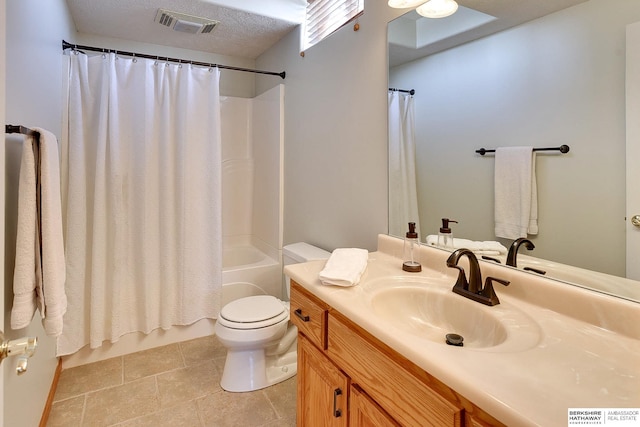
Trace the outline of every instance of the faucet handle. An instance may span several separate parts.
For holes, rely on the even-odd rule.
[[[493,282],[499,283],[507,287],[510,283],[509,281],[493,277],[487,277],[483,288],[480,294],[484,297],[491,303],[487,304],[491,306],[497,305],[500,303],[498,298],[494,290],[493,286]]]

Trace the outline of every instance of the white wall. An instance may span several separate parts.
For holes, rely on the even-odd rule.
[[[331,250],[337,247],[360,247],[375,251],[377,233],[387,233],[387,219],[387,62],[386,23],[402,12],[389,8],[385,1],[366,0],[364,14],[359,20],[360,30],[355,33],[350,24],[306,52],[304,58],[299,55],[299,32],[293,31],[256,61],[258,68],[284,70],[287,74],[285,81],[285,131],[284,244],[303,241]],[[280,82],[273,78],[260,77],[257,81],[258,94]]]
[[[0,125],[4,127],[5,121],[5,70],[6,58],[5,54],[6,40],[6,31],[0,31],[0,70]],[[5,215],[4,211],[5,203],[5,154],[4,150],[0,150],[0,236],[4,241],[5,229],[4,223]],[[4,377],[4,367],[0,367],[0,414],[4,414],[4,391],[5,386]],[[6,28],[6,5],[5,0],[0,0],[0,28]],[[4,258],[4,246],[0,246],[0,260],[3,260],[0,266],[0,273],[3,280],[3,284],[7,282],[4,278],[5,265]],[[5,307],[5,301],[4,292],[0,292],[0,306]],[[4,315],[0,319],[0,330],[4,331]],[[0,419],[0,427],[4,426],[4,415]]]
[[[391,86],[416,89],[416,129],[418,173],[422,234],[436,234],[442,217],[455,218],[454,231],[458,236],[481,240],[493,239],[493,175],[494,157],[475,155],[475,149],[514,145],[550,146],[569,145],[572,151],[565,155],[537,155],[537,174],[539,205],[539,235],[532,238],[536,245],[535,256],[620,275],[625,272],[625,56],[625,25],[640,19],[640,2],[633,0],[592,0],[504,32],[392,69]]]
[[[60,40],[72,33],[73,29],[65,2],[61,0],[45,2],[29,0],[19,2],[11,1],[6,4],[6,72],[6,123],[47,128],[59,137],[61,133],[62,73],[62,58],[60,54]],[[3,362],[5,391],[3,416],[5,425],[38,425],[45,405],[57,363],[55,356],[55,340],[45,335],[38,313],[29,327],[16,331],[10,330],[9,311],[12,300],[11,287],[15,253],[15,229],[17,194],[15,186],[21,151],[20,137],[9,137],[5,143],[7,168],[5,251],[5,286],[4,291],[6,336],[11,339],[23,336],[37,336],[39,340],[37,351],[29,362],[27,373],[18,377],[15,373],[16,359],[12,358]]]

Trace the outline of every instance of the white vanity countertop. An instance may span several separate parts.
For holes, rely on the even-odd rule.
[[[397,253],[399,239],[380,236],[377,252],[370,253],[368,266],[359,284],[349,288],[322,285],[317,277],[326,261],[314,261],[285,267],[285,273],[302,286],[362,327],[374,336],[505,424],[511,426],[565,426],[568,422],[568,409],[573,408],[640,408],[640,332],[634,333],[640,326],[640,304],[599,294],[513,270],[496,270],[488,264],[482,264],[483,280],[486,274],[512,281],[508,288],[495,284],[501,305],[483,308],[489,310],[515,309],[528,315],[538,326],[539,338],[523,348],[500,351],[501,346],[483,348],[456,347],[425,339],[416,338],[415,334],[393,325],[373,313],[368,301],[373,290],[380,288],[380,279],[430,281],[438,286],[453,287],[458,271],[445,267],[443,251],[423,247],[425,259],[422,273],[405,273],[400,259],[391,255]],[[527,295],[536,295],[532,300],[527,300]],[[566,307],[566,312],[556,307]],[[534,286],[537,292],[529,292]],[[617,313],[610,318],[609,312]],[[548,305],[539,301],[549,301]]]

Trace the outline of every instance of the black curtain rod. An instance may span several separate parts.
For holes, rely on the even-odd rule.
[[[106,53],[113,53],[121,55],[166,61],[172,62],[189,64],[207,67],[217,67],[223,69],[238,71],[249,72],[268,75],[276,75],[285,80],[286,72],[275,72],[251,69],[217,64],[168,57],[130,52],[111,49],[107,49],[89,46],[72,44],[62,40],[62,50],[70,49],[84,51],[82,50]]]
[[[391,91],[395,91],[405,93],[410,93],[408,94],[413,95],[415,94],[415,90],[414,89],[408,90],[394,88],[390,88],[387,90]]]
[[[5,133],[10,133],[8,134],[17,133],[26,135],[39,137],[40,133],[36,131],[24,126],[18,125],[5,125]]]
[[[568,145],[563,145],[559,147],[537,148],[533,148],[533,151],[559,151],[564,154],[569,152],[570,148]],[[477,153],[484,156],[487,153],[492,153],[496,151],[495,149],[488,149],[482,148],[475,151]]]

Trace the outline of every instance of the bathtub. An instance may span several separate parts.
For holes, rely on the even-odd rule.
[[[223,249],[222,293],[221,302],[222,306],[236,299],[247,296],[270,294],[282,299],[282,266],[278,259],[264,252],[255,246],[243,244],[226,246]]]
[[[249,244],[238,244],[223,248],[223,283],[221,299],[221,308],[225,304],[236,299],[247,296],[269,294],[280,298],[282,294],[283,280],[281,263],[276,259],[280,253],[274,249],[275,256],[266,255],[269,249],[263,251]],[[157,347],[190,340],[212,335],[214,331],[215,320],[206,318],[187,326],[174,326],[167,330],[157,329],[148,334],[138,333],[133,333],[122,336],[119,341],[112,343],[106,342],[99,349],[91,349],[87,345],[74,354],[63,356],[63,362],[65,369],[99,361]]]

